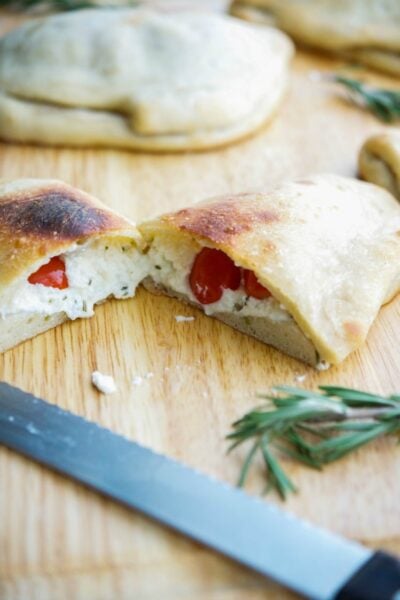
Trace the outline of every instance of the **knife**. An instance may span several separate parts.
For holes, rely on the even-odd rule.
[[[200,473],[123,437],[8,384],[0,381],[0,443],[9,448],[76,480],[101,493],[160,522],[313,600],[400,600],[400,563],[396,558],[382,552],[374,552],[360,545],[313,526],[264,501]]]

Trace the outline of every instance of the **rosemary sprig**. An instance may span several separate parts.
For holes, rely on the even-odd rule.
[[[17,11],[33,11],[37,10],[42,11],[50,10],[55,11],[66,11],[77,10],[85,8],[91,8],[96,5],[91,1],[79,0],[0,0],[0,7],[5,7]]]
[[[88,8],[111,7],[114,5],[112,4],[101,3],[97,0],[0,0],[0,8],[3,7],[9,8],[16,11],[41,11],[70,11]],[[126,6],[135,6],[138,4],[137,0],[126,0],[123,4]]]
[[[336,74],[334,81],[345,86],[350,93],[350,97],[358,104],[360,103],[381,120],[385,122],[391,122],[400,118],[400,92],[390,90],[375,88],[364,84],[356,80],[341,76]]]
[[[241,468],[238,485],[243,486],[256,455],[260,454],[266,469],[268,489],[275,489],[283,499],[296,489],[280,463],[279,457],[283,455],[314,469],[320,469],[325,465],[341,458],[356,449],[384,435],[400,433],[400,395],[394,395],[385,397],[347,388],[330,386],[320,386],[319,392],[286,386],[273,387],[274,394],[259,396],[266,401],[262,406],[249,412],[233,424],[233,431],[226,437],[232,442],[229,451],[248,441],[254,441]]]

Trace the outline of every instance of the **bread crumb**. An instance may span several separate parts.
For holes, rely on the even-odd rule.
[[[299,374],[295,376],[294,379],[297,382],[303,382],[305,380],[306,376],[306,374]]]
[[[321,360],[316,366],[315,368],[319,371],[324,371],[330,368],[331,364],[323,360]]]
[[[188,316],[176,315],[175,318],[176,321],[179,322],[187,322],[194,321],[195,317],[193,316]]]
[[[137,386],[143,385],[142,384],[146,381],[144,380],[148,380],[154,377],[154,373],[152,372],[148,372],[141,376],[139,375],[134,376],[132,380],[132,385]]]
[[[92,374],[91,379],[93,386],[97,388],[101,393],[106,394],[111,394],[116,392],[116,385],[113,377],[108,375],[103,374],[98,371],[94,371]]]

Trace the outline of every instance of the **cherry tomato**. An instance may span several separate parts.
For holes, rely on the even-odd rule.
[[[241,281],[241,271],[225,253],[216,249],[204,247],[197,255],[193,264],[189,278],[190,287],[197,300],[202,304],[209,304],[218,301],[222,296],[224,289],[230,289],[235,290],[239,288]]]
[[[245,269],[243,269],[243,277],[245,290],[247,295],[255,298],[261,300],[271,296],[270,291],[262,285],[260,284],[253,271]]]
[[[64,289],[68,287],[68,280],[65,271],[65,265],[60,257],[53,257],[49,262],[39,268],[35,273],[31,274],[28,278],[29,283],[34,284],[41,284],[46,286],[60,289]]]

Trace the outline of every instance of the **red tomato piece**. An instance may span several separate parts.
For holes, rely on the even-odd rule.
[[[243,277],[245,290],[247,295],[261,300],[271,296],[270,291],[261,284],[260,284],[253,271],[245,269],[243,269]]]
[[[209,304],[218,301],[222,296],[224,289],[230,289],[235,290],[239,288],[241,281],[241,271],[225,253],[216,249],[204,247],[197,255],[193,264],[189,278],[190,287],[197,300],[202,304]]]
[[[52,257],[49,262],[39,268],[35,273],[31,274],[28,278],[29,283],[34,284],[41,284],[46,286],[60,289],[64,289],[68,287],[68,280],[65,271],[65,265],[60,257]]]

